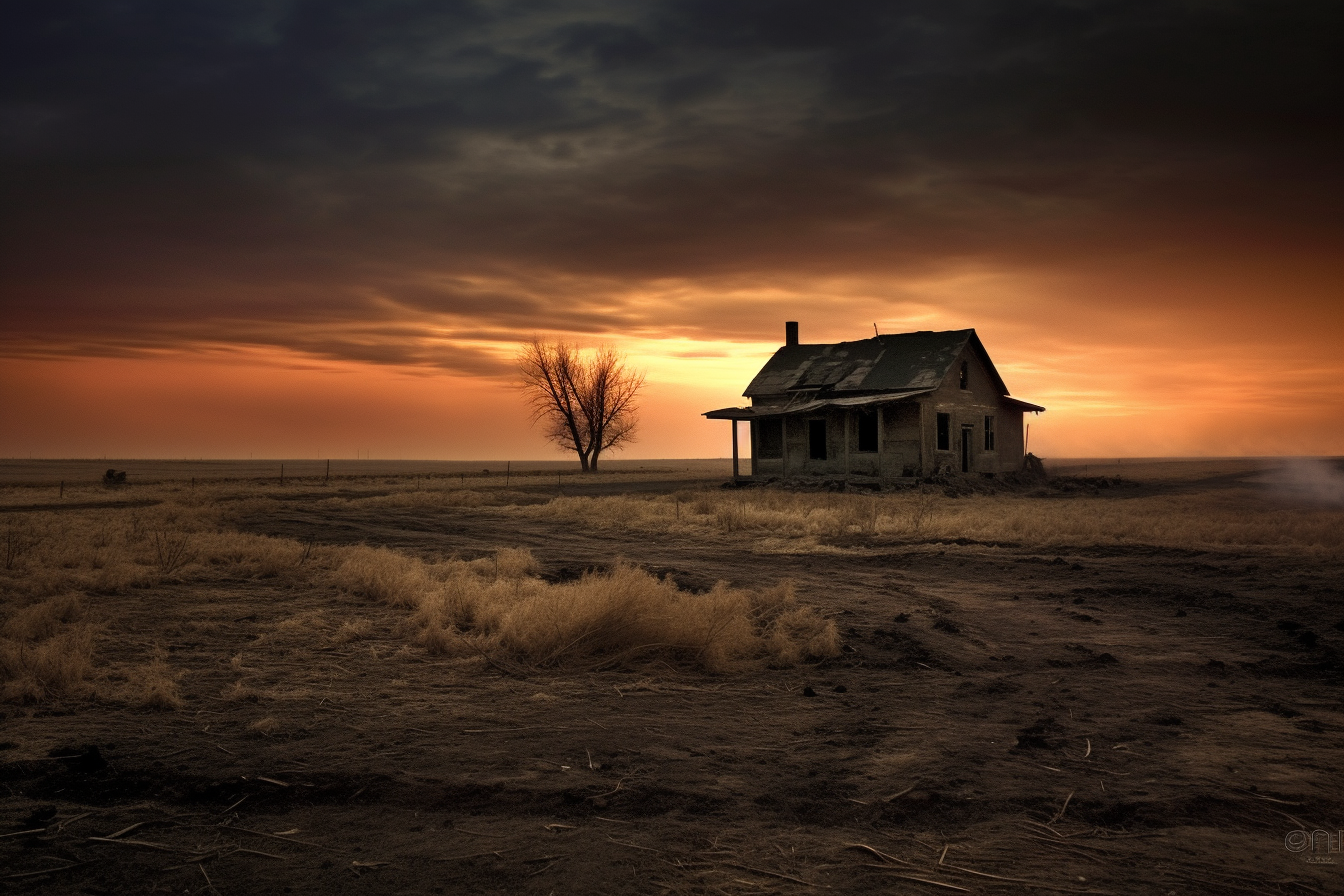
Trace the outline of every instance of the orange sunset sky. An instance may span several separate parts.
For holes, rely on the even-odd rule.
[[[0,457],[348,457],[500,460],[562,457],[535,433],[514,384],[517,344],[535,334],[620,347],[647,375],[640,440],[619,458],[723,457],[729,428],[699,413],[732,404],[796,319],[807,343],[918,329],[976,328],[1013,394],[1049,408],[1031,422],[1031,450],[1044,456],[1344,454],[1344,66],[1344,14],[1336,3],[900,2],[211,2],[40,3],[6,17],[0,89]]]

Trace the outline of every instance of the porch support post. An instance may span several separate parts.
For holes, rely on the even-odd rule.
[[[847,478],[851,475],[850,456],[850,436],[852,412],[847,409],[843,411],[843,449],[844,471]]]
[[[884,409],[880,404],[877,410],[877,455],[878,453],[877,462],[878,476],[879,482],[885,478],[885,473],[883,461],[884,457],[885,428],[884,415]]]
[[[730,422],[732,429],[732,447],[733,469],[733,480],[739,479],[739,455],[738,420],[733,418]]]

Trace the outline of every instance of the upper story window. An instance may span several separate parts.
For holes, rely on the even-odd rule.
[[[962,390],[969,390],[969,375],[968,362],[962,361],[960,368],[959,385]]]

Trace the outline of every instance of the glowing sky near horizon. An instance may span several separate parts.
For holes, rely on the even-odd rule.
[[[1344,12],[1336,3],[930,2],[333,2],[164,2],[39,4],[13,14],[0,40],[0,457],[213,457],[560,458],[534,432],[512,383],[515,346],[534,334],[620,346],[648,375],[641,438],[622,457],[724,456],[728,424],[702,420],[701,411],[740,403],[741,390],[782,339],[784,320],[800,320],[804,342],[829,342],[914,329],[976,328],[1013,393],[1050,409],[1032,420],[1032,450],[1047,456],[1344,454],[1344,125]]]

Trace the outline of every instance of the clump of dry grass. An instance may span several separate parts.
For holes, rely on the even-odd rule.
[[[181,676],[170,667],[162,655],[156,655],[148,664],[138,667],[132,672],[126,689],[125,698],[128,703],[141,708],[167,710],[176,710],[182,708],[184,701],[179,690],[178,681]]]
[[[91,625],[77,624],[41,639],[22,639],[0,638],[0,700],[7,702],[37,702],[57,696],[78,694],[88,690],[87,680],[93,671],[93,650],[94,630]]]
[[[550,584],[534,576],[538,565],[528,550],[506,549],[489,558],[429,565],[389,551],[361,549],[336,570],[337,583],[348,590],[414,609],[422,645],[432,652],[457,656],[498,655],[536,667],[593,666],[659,658],[680,665],[718,672],[753,664],[790,665],[806,659],[837,655],[840,643],[833,623],[799,605],[789,585],[758,592],[718,586],[706,594],[692,594],[627,564],[568,583]]]
[[[24,557],[43,542],[43,533],[30,522],[23,524],[12,521],[0,528],[0,568],[11,570],[21,565]]]
[[[423,595],[435,586],[428,565],[419,559],[388,549],[360,545],[345,549],[333,573],[333,580],[337,587],[352,593],[403,608],[414,608],[418,606]]]
[[[230,702],[257,702],[260,698],[260,693],[254,688],[240,680],[232,683],[221,692],[221,699]]]
[[[66,594],[27,606],[13,612],[0,629],[0,636],[16,641],[33,642],[52,638],[68,625],[81,621],[84,616],[83,606],[78,595]]]
[[[271,736],[279,732],[283,727],[280,721],[273,717],[268,716],[258,720],[248,725],[248,730],[263,736]]]
[[[339,628],[331,635],[330,639],[333,643],[340,644],[348,643],[369,637],[374,629],[371,620],[361,618],[343,622]]]
[[[36,702],[56,696],[81,693],[88,690],[87,680],[93,671],[94,626],[84,621],[83,608],[78,596],[66,594],[20,608],[12,614],[0,629],[0,700],[7,702]]]
[[[486,590],[489,600],[476,608],[478,638],[536,666],[548,666],[620,661],[653,656],[718,673],[756,662],[789,666],[809,657],[820,658],[837,655],[840,645],[834,625],[810,609],[798,606],[789,585],[756,593],[719,585],[706,594],[690,594],[633,566],[621,564],[608,573],[589,574],[572,583]]]

